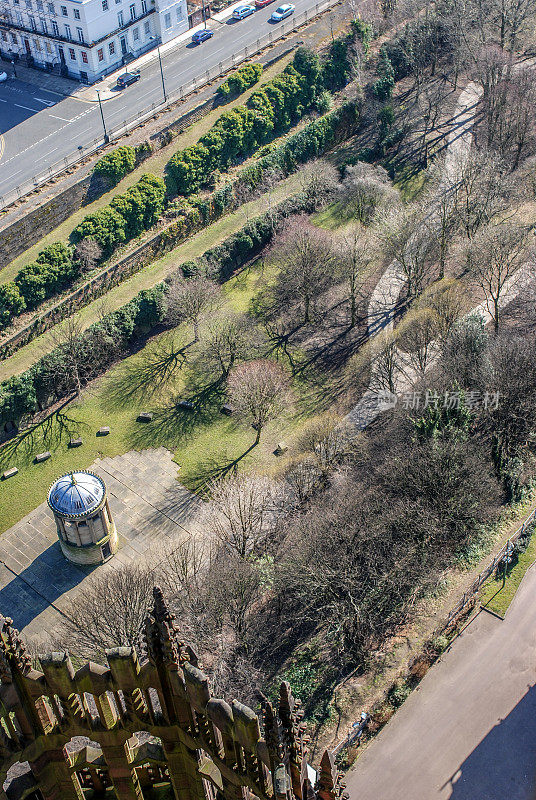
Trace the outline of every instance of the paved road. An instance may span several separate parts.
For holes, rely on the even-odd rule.
[[[102,135],[103,129],[98,104],[56,94],[19,80],[11,79],[0,85],[0,196],[44,173],[49,166],[70,155],[81,145],[86,145]],[[196,47],[187,42],[167,52],[162,58],[167,91],[171,93],[232,56],[240,54],[246,46],[253,46],[259,37],[277,29],[268,22],[276,3],[239,22],[228,20],[222,23],[211,21],[210,26],[215,32],[214,37]],[[132,116],[135,111],[162,101],[162,88],[158,60],[154,60],[142,67],[142,79],[103,104],[106,125],[113,128]],[[294,0],[297,15],[314,8],[317,0]]]
[[[358,760],[357,766],[345,776],[351,800],[478,800],[534,800],[536,796],[536,605],[536,568],[532,567],[527,574],[504,622],[482,611],[427,676],[386,727]]]

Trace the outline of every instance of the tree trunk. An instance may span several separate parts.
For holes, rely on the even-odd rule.
[[[255,439],[254,446],[256,446],[259,444],[262,430],[262,426],[259,424],[257,424],[256,429],[256,437]]]

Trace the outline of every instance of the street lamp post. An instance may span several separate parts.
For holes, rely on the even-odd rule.
[[[157,45],[157,49],[161,78],[162,86],[164,102],[167,102],[167,95],[165,85],[164,75],[163,71],[163,67],[160,50],[160,41]],[[152,41],[157,37],[150,37]]]
[[[17,77],[16,69],[15,65],[15,61],[13,59],[11,62],[13,69],[13,76],[16,77]]]
[[[97,90],[98,101],[100,110],[104,133],[104,143],[108,143],[109,139],[106,128],[105,122],[102,105],[100,94],[100,90]]]

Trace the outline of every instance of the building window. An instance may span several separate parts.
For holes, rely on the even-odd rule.
[[[22,14],[18,11],[16,12],[17,24],[21,26],[23,25],[22,18]]]
[[[148,13],[147,12],[147,0],[142,0],[141,5],[142,10],[142,14]]]
[[[8,40],[7,35],[5,31],[2,31],[2,37],[3,41],[7,42]]]
[[[36,6],[38,11],[43,11],[43,4],[42,0],[37,0]]]
[[[19,4],[20,6],[20,0],[14,0],[14,5],[18,6]]]
[[[45,47],[48,54],[50,54],[52,53],[52,49],[50,44],[47,40],[45,43]]]
[[[115,52],[115,44],[113,41],[109,43],[109,51],[110,55],[113,55]]]
[[[100,62],[104,61],[104,52],[102,48],[101,48],[97,50],[98,61]]]
[[[107,11],[108,9],[108,0],[102,0],[102,11]]]
[[[164,16],[164,21],[166,30],[171,28],[171,15],[170,13],[166,13]]]
[[[119,12],[117,16],[118,20],[118,23],[119,27],[122,27],[124,23],[123,18],[123,11]]]
[[[68,14],[67,7],[63,6],[61,6],[61,12],[63,16],[68,16]]]
[[[12,42],[15,44],[17,44],[17,36],[13,33],[11,34]]]
[[[44,33],[48,33],[48,29],[46,20],[44,18],[40,18],[40,22],[41,28]]]
[[[121,0],[115,0],[116,5],[117,4],[119,4],[123,1]]]
[[[183,17],[183,9],[182,5],[178,6],[177,5],[176,11],[177,21],[182,21]]]
[[[31,30],[36,31],[37,29],[36,23],[34,18],[30,16],[29,18],[29,22]]]
[[[83,63],[87,64],[88,63],[88,59],[87,52],[83,51],[82,50],[81,55]]]
[[[59,36],[59,29],[58,24],[54,21],[52,21],[52,27],[53,33],[55,36]]]
[[[145,34],[148,35],[150,34],[150,22],[147,20],[144,24],[144,26]]]
[[[27,9],[32,9],[32,4],[31,0],[26,0],[25,5]]]
[[[74,49],[73,48],[69,48],[69,53],[71,60],[76,60],[76,54]]]
[[[139,40],[139,30],[137,27],[133,29],[133,38],[135,41]]]
[[[36,51],[41,52],[41,45],[39,40],[35,39],[33,40]]]
[[[73,14],[74,12],[74,18],[76,19],[80,19],[80,12],[78,9],[74,9]]]
[[[131,4],[130,7],[130,16],[131,20],[135,20],[136,18],[136,13],[135,4]]]
[[[66,38],[71,39],[71,29],[70,25],[65,24],[65,28]]]
[[[53,4],[54,3],[48,3],[47,6],[49,13],[52,13],[50,14],[55,15],[55,8]]]
[[[77,28],[77,33],[78,39],[80,42],[84,42],[84,36],[83,29],[81,28]]]

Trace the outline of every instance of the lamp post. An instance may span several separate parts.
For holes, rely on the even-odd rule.
[[[17,77],[16,69],[15,65],[15,61],[13,59],[11,62],[13,69],[13,76],[16,77]]]
[[[164,102],[167,102],[167,95],[165,85],[164,75],[163,71],[163,67],[160,50],[160,41],[157,44],[157,49],[161,78],[162,86]],[[150,37],[152,41],[157,37]]]
[[[204,30],[205,29],[207,28],[206,17],[205,0],[202,0],[202,14],[204,26]]]
[[[109,139],[106,128],[105,122],[102,105],[100,94],[100,90],[96,90],[97,92],[98,100],[101,116],[103,126],[104,134],[104,143],[108,143]]]

